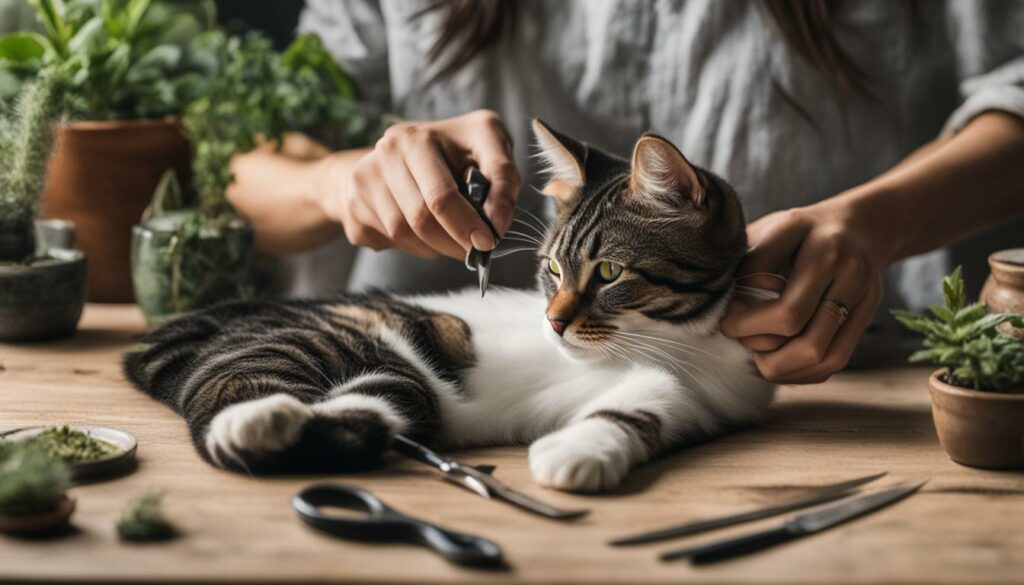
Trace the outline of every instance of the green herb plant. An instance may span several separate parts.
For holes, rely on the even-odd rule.
[[[53,509],[70,484],[70,473],[67,464],[50,456],[46,451],[37,445],[0,441],[0,514],[11,515],[29,515],[45,513]]]
[[[54,69],[25,85],[15,100],[0,113],[0,172],[0,261],[21,262],[30,260],[37,255],[34,221],[38,214],[48,163],[54,143],[54,124],[63,112],[62,70]]]
[[[70,114],[77,119],[110,119],[155,118],[180,115],[188,104],[205,91],[208,81],[205,57],[191,50],[192,42],[214,23],[215,11],[212,0],[199,0],[172,2],[154,0],[28,0],[37,11],[41,32],[22,31],[0,38],[0,96],[13,94],[19,83],[35,77],[49,67],[62,65],[74,69],[68,88]]]
[[[289,131],[306,131],[340,148],[369,144],[381,131],[381,118],[369,114],[357,101],[352,83],[315,35],[299,35],[282,54],[275,51],[270,40],[257,34],[236,37],[213,31],[198,39],[195,50],[213,62],[208,90],[189,106],[182,121],[193,144],[192,175],[198,202],[189,205],[181,195],[167,196],[173,184],[163,183],[153,201],[162,200],[157,213],[151,214],[144,227],[151,228],[150,242],[135,250],[135,287],[148,293],[139,297],[148,315],[161,317],[199,308],[225,299],[250,297],[260,292],[254,277],[251,233],[225,196],[234,178],[230,168],[233,157],[261,146],[276,148]],[[140,297],[158,295],[156,301]]]
[[[163,496],[159,493],[146,493],[130,501],[116,524],[117,535],[123,540],[131,542],[150,542],[171,540],[177,536],[178,532],[165,516],[162,507]]]
[[[967,304],[962,271],[959,266],[943,280],[944,306],[933,306],[929,308],[931,316],[898,310],[892,312],[904,326],[924,336],[924,348],[910,356],[910,361],[916,363],[925,362],[947,367],[946,381],[952,384],[983,391],[1004,392],[1024,391],[1024,341],[999,331],[1000,325],[1007,324],[1014,327],[1024,327],[1024,314],[988,313],[982,303]]]

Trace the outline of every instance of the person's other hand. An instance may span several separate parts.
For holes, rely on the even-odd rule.
[[[751,307],[739,301],[733,303],[721,324],[722,333],[739,341],[754,352],[755,363],[762,376],[775,383],[802,384],[823,382],[847,364],[858,340],[868,326],[880,302],[882,291],[882,274],[887,264],[879,242],[852,208],[840,200],[829,200],[815,205],[774,213],[748,225],[748,235],[752,248],[737,272],[738,283],[757,286],[753,279],[763,278],[763,272],[785,275],[786,283],[779,299]]]
[[[402,122],[391,126],[370,152],[360,159],[342,189],[329,189],[322,204],[329,217],[341,223],[350,243],[379,250],[393,247],[421,257],[434,258],[440,253],[461,260],[471,247],[484,251],[492,249],[496,243],[491,232],[474,209],[458,192],[454,176],[463,174],[470,164],[475,164],[491,182],[491,189],[484,210],[500,235],[510,228],[520,185],[520,177],[513,158],[511,138],[499,116],[490,110],[479,110],[457,117],[434,122]]]

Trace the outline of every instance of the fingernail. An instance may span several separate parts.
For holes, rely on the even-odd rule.
[[[481,230],[473,230],[470,235],[470,239],[474,248],[480,251],[489,251],[493,249],[495,245],[495,242],[492,234]]]

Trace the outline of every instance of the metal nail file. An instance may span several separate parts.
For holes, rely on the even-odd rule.
[[[402,435],[396,435],[392,446],[395,451],[402,455],[427,464],[443,472],[445,479],[488,499],[499,499],[531,512],[553,519],[564,520],[577,518],[587,514],[588,510],[565,510],[550,505],[510,488],[492,475],[495,466],[469,466],[443,456],[416,442]]]
[[[464,181],[458,184],[460,192],[467,201],[473,206],[477,213],[492,233],[496,246],[500,239],[499,234],[484,211],[484,204],[489,194],[491,183],[476,166],[471,166],[468,170]],[[471,248],[466,257],[465,265],[468,270],[477,272],[481,295],[483,297],[488,287],[490,263],[492,251],[481,251]]]
[[[662,561],[666,561],[687,558],[694,564],[710,563],[748,554],[826,530],[848,521],[884,508],[914,493],[928,480],[917,483],[901,485],[853,497],[831,506],[798,515],[772,528],[710,543],[667,552],[659,556]]]
[[[700,520],[614,540],[608,544],[619,546],[642,544],[691,535],[761,519],[835,500],[849,495],[853,489],[874,481],[886,475],[886,471],[885,472],[819,487],[806,495],[771,506],[736,514]]]

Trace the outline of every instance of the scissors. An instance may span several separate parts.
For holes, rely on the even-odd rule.
[[[394,451],[404,456],[429,465],[444,473],[444,479],[488,499],[502,500],[517,507],[548,518],[559,520],[570,520],[586,515],[589,510],[579,509],[562,509],[540,501],[526,494],[513,489],[493,476],[494,466],[485,465],[471,466],[443,456],[420,444],[402,435],[396,435],[393,444]]]
[[[322,483],[311,486],[298,493],[292,500],[292,505],[302,521],[316,529],[348,540],[406,542],[428,547],[448,561],[461,565],[477,567],[504,567],[503,552],[499,545],[482,537],[449,530],[428,522],[406,515],[391,508],[371,493],[354,486],[339,484]],[[329,514],[324,510],[331,507],[365,512],[365,517]]]
[[[467,172],[464,182],[459,183],[458,187],[461,194],[474,208],[479,216],[491,231],[495,241],[495,247],[500,240],[499,234],[485,213],[483,206],[489,194],[491,183],[476,166],[471,166]],[[481,251],[471,248],[467,254],[465,261],[466,268],[477,273],[482,298],[485,294],[489,280],[489,270],[492,251]]]

